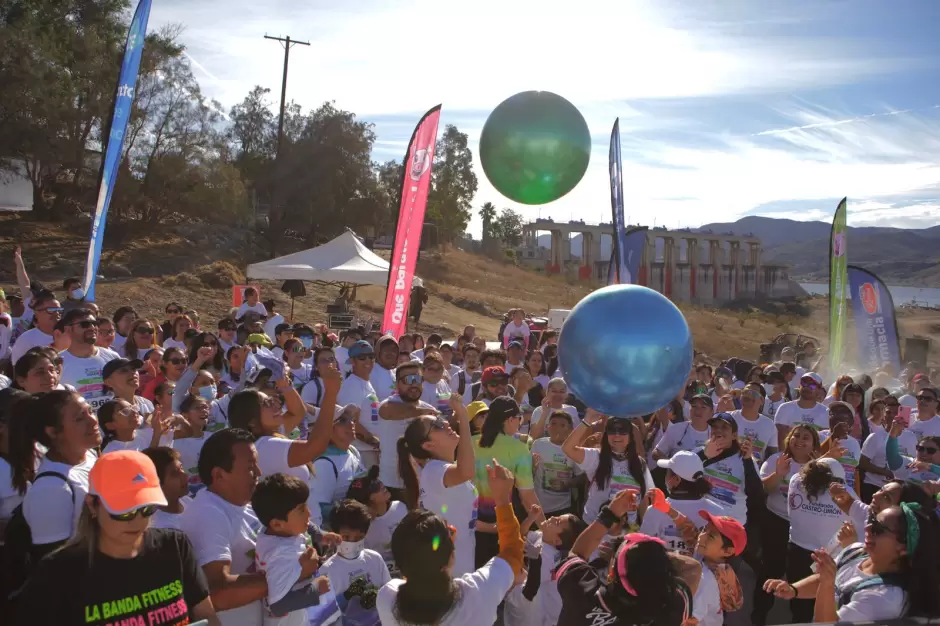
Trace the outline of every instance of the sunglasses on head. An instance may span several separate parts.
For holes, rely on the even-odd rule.
[[[109,513],[109,516],[112,520],[122,522],[129,522],[135,519],[139,513],[143,518],[149,518],[155,514],[159,507],[155,505],[148,505],[126,513],[120,514],[115,514]]]
[[[407,374],[399,377],[397,382],[403,382],[408,385],[417,385],[423,383],[423,378],[420,374],[414,373],[416,374]]]
[[[916,451],[919,452],[932,455],[937,453],[940,449],[934,447],[930,447],[920,444],[915,446]]]

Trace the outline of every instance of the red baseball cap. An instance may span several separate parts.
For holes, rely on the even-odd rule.
[[[731,541],[736,557],[744,551],[747,544],[747,535],[744,526],[734,518],[726,516],[716,516],[705,510],[700,510],[699,514],[702,519],[715,525],[720,533]]]
[[[502,366],[490,366],[485,369],[482,375],[481,381],[484,386],[488,384],[495,379],[502,378],[508,380],[508,376]]]

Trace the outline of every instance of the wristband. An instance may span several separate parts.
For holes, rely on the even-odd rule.
[[[597,521],[601,523],[605,528],[609,528],[614,525],[620,523],[621,519],[607,506],[601,507],[601,509],[597,518]]]

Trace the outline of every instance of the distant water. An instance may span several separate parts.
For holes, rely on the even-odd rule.
[[[896,307],[915,301],[920,306],[940,307],[940,289],[934,288],[924,288],[904,286],[888,286]],[[812,295],[828,295],[829,288],[829,284],[805,283],[799,283],[806,291]]]

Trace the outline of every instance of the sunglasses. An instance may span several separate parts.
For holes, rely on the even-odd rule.
[[[236,327],[223,327],[218,330],[221,332],[233,332],[237,330]]]
[[[497,378],[499,379],[494,379],[486,383],[486,386],[490,387],[491,386],[508,385],[510,379],[506,378]]]
[[[138,410],[134,407],[127,407],[117,412],[118,414],[125,417],[129,417],[133,415],[139,415]]]
[[[375,356],[370,354],[371,355],[361,355],[353,358],[356,360],[362,362],[369,361],[373,361],[375,360]]]
[[[82,321],[73,323],[73,326],[78,326],[83,329],[87,329],[97,325],[97,320],[84,320]]]
[[[623,435],[630,434],[632,430],[631,423],[609,422],[606,431],[607,435]]]
[[[181,365],[186,364],[186,360],[181,358],[172,358],[166,361],[166,362],[172,365]]]
[[[895,531],[885,524],[877,519],[877,518],[873,516],[868,519],[867,527],[873,536],[879,536],[888,534],[897,535]]]
[[[155,514],[159,507],[155,505],[148,505],[126,513],[120,514],[113,514],[109,513],[109,517],[115,521],[124,522],[129,522],[135,519],[139,513],[143,518],[149,518]]]
[[[931,402],[936,402],[939,400],[935,397],[926,395],[921,395],[916,398],[918,402],[928,403]]]
[[[181,310],[177,309],[169,309],[165,312],[168,314],[181,314],[182,312]]]
[[[813,383],[802,381],[801,380],[800,386],[805,388],[812,389],[819,389],[820,385]]]
[[[303,353],[307,350],[302,346],[298,346],[300,347],[296,347],[291,350],[292,353]]]
[[[919,444],[915,446],[916,451],[919,452],[932,455],[937,453],[940,449],[933,447],[929,447]]]
[[[138,334],[153,335],[154,333],[154,329],[149,327],[139,327],[141,328],[136,328],[134,332]]]
[[[61,314],[64,312],[64,308],[60,307],[49,307],[44,309],[38,309],[34,312],[38,313],[43,312],[49,313],[51,315]]]
[[[408,374],[397,378],[398,382],[403,382],[408,385],[417,385],[423,383],[423,377],[419,374]]]

